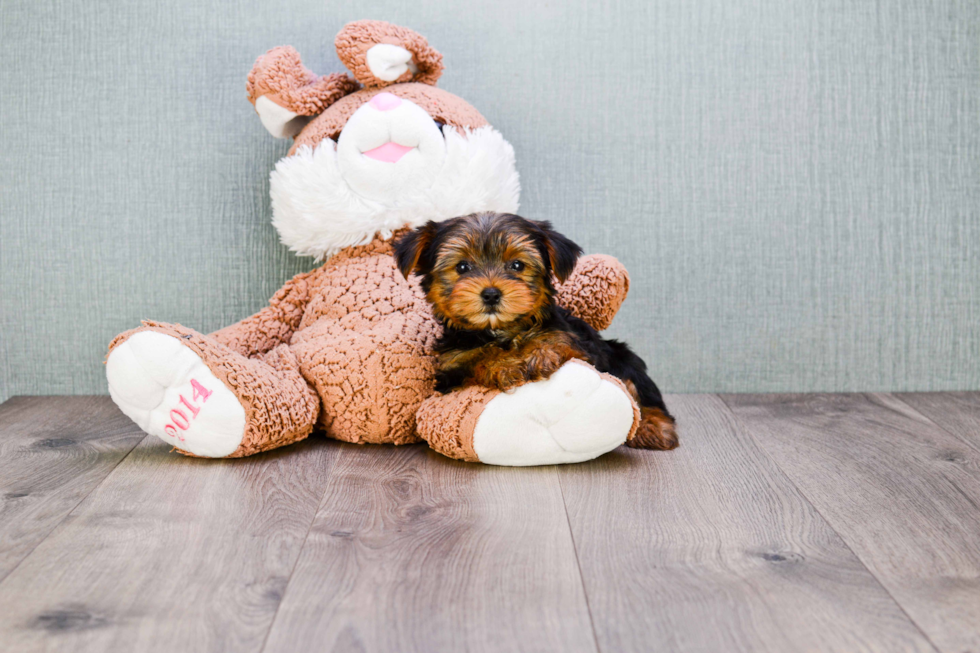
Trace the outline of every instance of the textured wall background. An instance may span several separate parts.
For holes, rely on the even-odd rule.
[[[0,311],[0,400],[16,393],[104,393],[102,358],[111,336],[148,316],[210,331],[257,310],[286,278],[313,265],[281,247],[269,222],[268,173],[289,146],[266,135],[245,97],[245,77],[255,57],[273,45],[291,43],[320,74],[341,69],[331,44],[342,23],[359,18],[381,18],[413,27],[444,53],[448,69],[439,85],[473,102],[515,145],[524,186],[523,213],[552,220],[588,250],[615,254],[633,272],[632,294],[611,332],[634,343],[669,391],[777,391],[980,388],[980,4],[973,0],[854,2],[850,0],[480,1],[465,3],[278,0],[271,2],[0,0]]]

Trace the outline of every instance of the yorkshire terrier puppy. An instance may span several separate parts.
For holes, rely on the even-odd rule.
[[[436,391],[444,392],[471,384],[503,390],[549,377],[571,358],[580,359],[622,380],[641,408],[641,423],[628,446],[656,449],[674,449],[678,444],[675,421],[668,411],[658,388],[646,373],[646,363],[621,341],[603,339],[591,326],[556,303],[553,277],[561,283],[570,275],[582,250],[578,245],[552,229],[550,223],[530,221],[512,214],[479,213],[438,223],[430,222],[402,236],[394,245],[397,265],[406,278],[413,273],[422,275],[421,285],[444,331],[436,345],[438,360]]]

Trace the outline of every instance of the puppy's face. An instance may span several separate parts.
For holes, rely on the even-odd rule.
[[[437,316],[454,328],[466,330],[503,329],[542,317],[544,309],[551,306],[554,289],[551,282],[552,273],[562,282],[570,273],[581,250],[572,241],[553,231],[548,223],[529,221],[511,214],[482,213],[453,219],[443,223],[429,223],[403,237],[395,246],[396,261],[406,278],[412,271],[423,275],[422,285]]]

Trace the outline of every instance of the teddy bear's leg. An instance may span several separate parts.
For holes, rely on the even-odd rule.
[[[111,344],[106,366],[110,395],[116,404],[147,433],[155,435],[184,453],[202,457],[239,457],[286,445],[304,438],[311,432],[319,410],[319,398],[300,374],[298,363],[286,345],[280,345],[259,358],[249,359],[208,337],[179,325],[144,322],[144,326],[120,335]]]
[[[290,346],[300,362],[302,374],[314,384],[322,403],[319,425],[330,437],[352,443],[382,443],[407,444],[420,441],[416,433],[415,415],[422,401],[433,393],[434,381],[434,357],[425,351],[417,336],[405,335],[404,317],[396,313],[390,320],[383,320],[366,330],[348,329],[336,322],[324,321],[297,333]]]
[[[506,392],[470,387],[445,395],[435,395],[424,402],[417,415],[419,434],[437,451],[453,458],[496,465],[523,466],[580,462],[592,459],[625,443],[635,432],[639,418],[638,407],[622,383],[614,377],[599,372],[586,363],[573,359],[546,380],[530,383]]]

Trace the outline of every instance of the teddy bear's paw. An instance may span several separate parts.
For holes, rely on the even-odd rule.
[[[114,348],[108,357],[106,368],[110,395],[119,408],[143,430],[184,451],[203,457],[223,457],[235,452],[242,440],[246,423],[245,411],[234,393],[219,380],[196,353],[181,343],[180,339],[154,331],[139,331]]]
[[[517,466],[541,465],[580,462],[594,458],[615,448],[624,443],[633,425],[634,417],[633,402],[624,389],[589,366],[576,361],[569,361],[547,380],[527,384],[496,396],[486,405],[473,431],[473,448],[480,461],[489,464]]]

